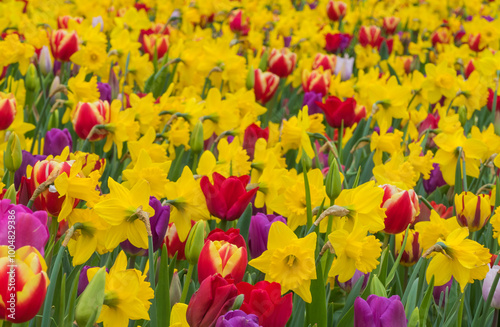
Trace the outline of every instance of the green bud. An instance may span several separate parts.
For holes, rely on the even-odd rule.
[[[205,227],[204,223],[201,219],[192,227],[186,242],[185,249],[185,254],[186,258],[190,264],[196,264],[204,244],[204,231]]]
[[[181,298],[182,293],[182,289],[181,285],[180,280],[177,273],[173,273],[172,280],[171,279],[169,292],[170,300],[170,304],[173,305],[179,302]]]
[[[204,147],[203,129],[203,125],[201,121],[198,121],[195,126],[193,132],[192,132],[189,145],[190,145],[191,149],[194,153],[200,153],[203,151]]]
[[[50,115],[48,125],[47,131],[48,130],[55,128],[59,128],[59,112],[60,111],[56,110]]]
[[[460,106],[458,110],[459,120],[462,126],[464,126],[467,121],[467,110],[465,106]]]
[[[236,298],[231,309],[232,310],[238,310],[240,308],[243,303],[244,299],[244,294],[239,294]]]
[[[75,319],[78,325],[82,327],[94,324],[99,316],[104,302],[105,292],[106,271],[104,267],[99,269],[81,295],[75,310]]]
[[[10,199],[12,204],[15,204],[16,202],[16,193],[15,186],[13,183],[7,190],[3,197],[3,199]]]
[[[246,86],[247,90],[251,90],[254,88],[255,80],[255,71],[253,67],[253,65],[252,64],[249,68],[248,75],[247,73]]]
[[[326,179],[326,192],[331,201],[333,201],[338,197],[340,193],[342,188],[341,185],[341,178],[339,168],[336,160],[335,159],[331,161],[331,163]]]
[[[15,172],[21,166],[22,160],[22,151],[19,138],[15,132],[12,132],[9,136],[7,143],[7,147],[4,153],[4,167],[8,169],[11,172]]]
[[[312,165],[312,159],[307,156],[305,152],[303,150],[301,160],[305,163],[305,167],[306,171],[304,172],[308,172],[311,169]]]
[[[26,90],[34,92],[36,90],[38,83],[38,78],[36,69],[33,63],[32,62],[29,66],[26,74],[25,83]]]
[[[263,54],[260,61],[259,66],[258,68],[262,70],[260,71],[264,71],[263,72],[267,70],[268,60],[269,55],[269,51],[267,49]]]

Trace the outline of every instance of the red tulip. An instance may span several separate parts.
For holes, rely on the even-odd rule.
[[[331,72],[328,70],[322,73],[321,70],[314,70],[311,72],[306,69],[302,72],[302,86],[305,92],[313,92],[318,93],[324,96],[328,93],[329,86],[330,84]]]
[[[254,123],[253,123],[247,127],[245,131],[243,144],[242,146],[247,152],[247,153],[252,161],[254,157],[255,147],[256,142],[260,138],[264,138],[268,142],[269,134],[269,129],[267,126],[264,130]]]
[[[488,110],[492,111],[493,109],[494,92],[490,87],[488,90],[487,106]],[[500,111],[500,92],[498,92],[497,95],[496,107],[496,111]]]
[[[381,29],[376,26],[372,25],[373,26],[361,26],[359,33],[359,43],[364,47],[368,46],[369,45],[373,47],[374,48],[378,48],[382,42],[384,40],[383,39],[380,35],[381,31],[379,30]]]
[[[435,30],[431,36],[431,40],[434,47],[439,43],[443,44],[447,44],[449,43],[451,38],[449,29],[445,27],[441,27],[436,30],[436,32]]]
[[[281,288],[280,284],[275,282],[271,283],[267,281],[261,281],[253,285],[245,282],[241,282],[236,285],[239,294],[244,294],[244,301],[240,308],[243,311],[248,314],[256,314],[259,318],[259,324],[263,327],[284,327],[288,321],[292,313],[292,298],[293,296],[291,292],[282,297],[281,296]]]
[[[242,36],[247,36],[250,29],[249,18],[250,17],[243,17],[243,11],[240,9],[231,12],[229,16],[229,26],[232,32],[238,34]]]
[[[245,189],[249,181],[249,176],[245,175],[240,177],[233,176],[226,178],[215,172],[213,174],[214,185],[211,184],[209,179],[207,176],[203,176],[200,182],[200,185],[206,199],[208,210],[215,217],[226,220],[231,221],[239,218],[246,208],[259,188],[255,188],[249,191]]]
[[[272,73],[282,78],[290,75],[295,67],[297,59],[297,55],[295,53],[291,52],[289,48],[284,48],[280,50],[273,49],[269,55],[268,60],[268,70]]]
[[[326,45],[325,44],[325,49],[326,51],[331,53],[335,53],[339,51],[344,51],[349,45],[352,39],[352,35],[345,33],[337,33],[335,34],[327,33],[325,37]]]
[[[110,122],[110,107],[107,101],[99,100],[95,102],[79,102],[73,114],[72,121],[76,134],[82,139],[86,139],[94,126],[105,124]],[[90,141],[96,141],[104,138],[106,134],[100,133],[95,133],[91,136]]]
[[[408,267],[412,266],[417,263],[422,253],[422,248],[421,248],[418,240],[419,236],[419,232],[412,230],[414,229],[409,229],[408,233],[407,243],[403,251],[400,263],[402,265]],[[397,257],[401,251],[402,245],[404,241],[405,232],[403,232],[395,235],[395,251],[394,256]]]
[[[70,61],[70,57],[79,50],[79,40],[76,31],[69,32],[68,30],[60,29],[52,33],[50,40],[50,44],[52,53],[55,59],[62,61]]]
[[[177,252],[177,260],[186,260],[185,251],[185,247],[187,239],[183,242],[181,242],[177,233],[176,227],[173,222],[169,223],[167,231],[165,236],[164,241],[166,245],[168,254],[170,258],[173,258]],[[194,227],[195,221],[192,220],[190,224]]]
[[[14,251],[10,250],[8,246],[0,246],[0,319],[9,321],[17,324],[29,321],[38,313],[44,301],[49,281],[46,271],[47,267],[43,258],[36,248],[29,246],[25,246]],[[11,251],[15,253],[11,258]]]
[[[386,209],[385,227],[384,232],[391,234],[397,234],[406,230],[407,226],[413,222],[420,211],[418,198],[413,189],[407,190],[402,190],[393,185],[387,184],[379,186],[384,189],[384,195],[381,207]]]
[[[391,35],[392,33],[393,35],[396,30],[399,24],[401,18],[392,16],[390,17],[384,17],[383,20],[383,28],[386,34]]]
[[[69,25],[69,21],[73,21],[79,24],[83,22],[83,17],[74,17],[67,15],[63,15],[65,16],[59,16],[57,19],[58,29],[68,29]]]
[[[267,103],[274,95],[277,90],[279,83],[279,78],[277,75],[270,72],[263,72],[259,69],[255,69],[255,76],[254,91],[256,100],[262,104]]]
[[[468,43],[469,47],[472,51],[479,52],[483,51],[486,47],[488,45],[484,42],[481,42],[481,34],[470,34],[468,39]]]
[[[13,122],[15,118],[16,114],[17,103],[15,98],[12,93],[4,93],[0,92],[0,131],[8,128]]]
[[[466,80],[475,69],[474,62],[471,58],[466,66],[464,72],[464,73]]]
[[[245,241],[239,233],[239,230],[232,228],[226,233],[219,229],[212,231],[207,238],[199,256],[198,263],[198,280],[200,283],[207,278],[213,275],[218,274],[225,278],[229,278],[235,282],[239,282],[243,279],[248,261]]]
[[[327,122],[329,125],[335,128],[340,128],[343,120],[344,127],[351,127],[355,123],[360,121],[363,117],[362,113],[356,113],[356,102],[353,98],[349,98],[343,101],[338,98],[334,96],[329,96],[324,103],[316,102],[317,105],[324,111]],[[366,115],[366,109],[365,112]]]
[[[236,286],[230,283],[219,275],[215,275],[207,278],[202,282],[197,292],[192,296],[187,308],[186,319],[190,327],[214,327],[218,317],[227,313],[232,306],[237,296],[238,292]]]
[[[142,47],[145,53],[149,54],[150,60],[153,60],[156,51],[157,58],[158,60],[162,59],[167,52],[169,48],[169,39],[168,35],[146,34],[142,34]]]
[[[338,21],[342,19],[346,14],[347,10],[347,4],[341,1],[334,1],[330,0],[327,5],[327,14],[330,20],[333,21]]]
[[[318,67],[322,67],[324,71],[329,70],[333,73],[336,65],[336,59],[337,59],[335,55],[327,55],[319,53],[315,56],[312,67],[314,70],[320,68]]]

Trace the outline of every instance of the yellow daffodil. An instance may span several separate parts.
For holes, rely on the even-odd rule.
[[[307,132],[311,125],[307,106],[304,106],[297,116],[293,116],[288,120],[283,122],[283,127],[281,137],[281,142],[283,149],[283,153],[287,153],[290,149],[295,149],[299,150],[296,161],[297,163],[302,159],[302,152],[310,158],[314,158],[314,153],[309,136]]]
[[[415,229],[419,234],[419,242],[423,250],[426,251],[438,241],[438,239],[446,240],[448,235],[453,231],[461,227],[454,216],[448,219],[441,218],[435,210],[431,210],[430,221],[425,221],[419,222],[415,225]]]

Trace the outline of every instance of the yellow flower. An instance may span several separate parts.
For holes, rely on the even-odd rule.
[[[35,53],[34,48],[32,45],[25,43],[21,43],[19,39],[19,35],[14,33],[6,36],[4,40],[0,41],[0,72],[4,67],[14,63],[19,63],[19,70],[22,75],[26,75],[31,59]]]
[[[432,64],[426,64],[425,69],[427,76],[425,80],[422,85],[422,88],[428,92],[428,98],[431,103],[437,103],[443,95],[448,98],[452,98],[457,94],[458,88],[456,73],[452,68],[449,68],[445,62],[444,62],[436,66]]]
[[[363,225],[357,220],[350,232],[342,228],[338,229],[329,234],[328,238],[332,245],[335,251],[336,257],[333,262],[330,270],[328,276],[332,278],[338,276],[339,282],[346,282],[354,276],[356,269],[366,274],[375,269],[379,262],[378,259],[381,253],[381,243],[374,235],[367,235],[368,229],[366,225]]]
[[[134,111],[129,109],[121,110],[122,105],[119,100],[114,100],[111,104],[111,122],[105,125],[105,129],[109,132],[106,137],[106,142],[103,149],[105,152],[109,152],[114,142],[116,146],[118,158],[121,158],[122,155],[123,143],[127,141],[136,141],[138,136],[140,126],[135,120],[135,115]]]
[[[306,302],[311,304],[312,298],[310,288],[311,280],[316,278],[316,270],[314,254],[316,247],[317,233],[312,233],[303,238],[298,238],[287,225],[281,222],[276,222],[271,225],[268,239],[267,250],[259,257],[250,261],[249,264],[264,273],[266,281],[281,283],[281,289],[282,295],[291,289]]]
[[[305,187],[303,172],[294,178],[290,178],[285,185],[287,185],[283,192],[277,196],[271,204],[271,209],[288,218],[287,223],[290,229],[294,230],[299,226],[306,225],[307,221],[307,213]],[[310,192],[311,206],[313,208],[320,205],[326,197],[326,191],[323,182],[323,175],[320,169],[311,169],[307,174]]]
[[[384,221],[386,217],[385,213],[386,209],[381,207],[382,201],[383,201],[384,191],[382,188],[376,186],[374,181],[370,181],[359,186],[353,189],[343,189],[335,201],[335,205],[341,206],[349,210],[350,212],[348,216],[350,219],[346,223],[346,227],[352,227],[358,220],[360,226],[364,226],[371,232],[376,232],[384,229],[385,227]]]
[[[217,145],[218,155],[218,159],[216,171],[220,173],[225,176],[239,176],[246,175],[250,172],[251,166],[248,155],[245,149],[243,149],[240,143],[239,137],[235,137],[231,143],[228,143],[226,138],[221,139]]]
[[[191,228],[191,220],[205,220],[209,219],[209,213],[206,205],[206,201],[198,181],[194,179],[193,175],[189,167],[185,165],[181,177],[175,182],[168,182],[165,188],[165,194],[171,205],[170,222],[174,222],[181,242],[185,241]]]
[[[124,252],[121,251],[110,270],[106,275],[104,304],[97,322],[103,322],[104,327],[120,327],[128,325],[129,319],[136,320],[145,319],[146,321],[150,319],[148,312],[151,303],[148,301],[154,297],[154,292],[149,283],[145,281],[146,275],[135,269],[126,269],[127,265],[127,258]],[[96,273],[99,269],[99,267],[87,269],[87,276],[90,283]]]
[[[426,278],[429,283],[432,276],[436,277],[434,281],[436,286],[440,286],[445,284],[453,277],[459,284],[463,293],[467,283],[473,283],[475,279],[480,280],[484,279],[489,270],[489,266],[491,255],[488,249],[474,241],[467,239],[469,232],[467,228],[458,228],[450,233],[445,240],[439,239],[438,243],[443,249],[443,253],[434,253],[426,272]]]
[[[203,120],[203,124],[204,138],[205,140],[209,138],[214,134],[219,135],[224,132],[234,129],[239,125],[239,115],[237,110],[232,103],[221,99],[221,93],[216,87],[209,90],[205,103],[205,112],[204,112],[206,119]]]
[[[372,170],[374,177],[379,185],[387,184],[391,184],[405,190],[412,189],[416,184],[419,178],[419,174],[414,169],[410,162],[404,160],[403,152],[397,152],[392,155],[390,159],[386,163],[377,165]]]
[[[395,130],[394,133],[385,133],[385,131],[381,130],[380,134],[375,132],[372,134],[370,144],[370,151],[376,150],[373,158],[375,165],[381,164],[383,152],[389,153],[391,155],[401,149],[402,138],[403,136],[403,132],[399,130]]]
[[[441,218],[435,210],[431,210],[430,221],[425,221],[419,222],[415,225],[415,229],[419,234],[419,242],[424,252],[430,248],[433,245],[440,239],[446,240],[447,236],[453,231],[461,227],[460,226],[454,216],[448,219]]]
[[[493,238],[497,239],[500,245],[500,237],[499,239],[500,233],[500,207],[497,207],[495,211],[493,216],[491,217],[490,222],[493,228]]]
[[[76,199],[87,201],[91,205],[99,200],[99,193],[96,189],[100,175],[99,171],[95,171],[90,174],[88,178],[85,177],[82,172],[82,160],[78,160],[72,164],[69,177],[65,172],[59,175],[54,181],[54,185],[60,197],[65,196],[58,218],[59,222],[65,219],[72,211]]]
[[[110,61],[107,54],[106,49],[106,44],[94,42],[91,42],[84,46],[81,46],[79,50],[71,56],[70,60],[76,64],[86,68],[90,71],[100,76],[107,76],[104,74],[109,73],[109,65]]]
[[[188,305],[183,303],[175,303],[171,310],[170,323],[169,327],[189,327],[189,324],[187,323],[186,316],[187,309]]]
[[[156,133],[153,127],[150,127],[146,132],[140,139],[136,141],[132,141],[128,142],[128,149],[130,153],[131,157],[133,163],[137,162],[140,153],[143,149],[147,151],[152,161],[156,163],[160,163],[168,161],[168,159],[166,155],[166,151],[165,147],[161,145],[154,142],[156,139]]]
[[[287,153],[290,149],[295,149],[299,150],[296,160],[297,164],[301,160],[303,152],[310,158],[314,158],[314,153],[309,136],[307,132],[311,125],[307,106],[304,106],[297,116],[293,116],[288,120],[283,122],[283,128],[281,138],[281,142],[283,149],[283,153]]]
[[[154,210],[149,204],[150,188],[148,183],[144,180],[135,184],[133,188],[129,190],[124,186],[119,184],[110,177],[108,180],[108,186],[110,190],[110,194],[94,206],[95,212],[105,221],[112,226],[109,232],[109,236],[106,240],[105,248],[112,249],[119,245],[118,244],[127,239],[135,246],[146,249],[148,248],[148,237],[145,225],[138,217],[138,210],[143,210],[151,217],[155,214]]]
[[[460,194],[455,194],[454,200],[458,223],[463,227],[468,227],[471,232],[473,232],[482,229],[486,224],[491,214],[490,196],[482,194],[476,195],[471,192],[463,192]]]

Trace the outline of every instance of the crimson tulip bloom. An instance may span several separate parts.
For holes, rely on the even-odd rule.
[[[255,188],[249,191],[245,189],[249,181],[250,177],[247,175],[239,177],[233,176],[227,178],[215,172],[213,174],[214,185],[211,184],[207,176],[203,176],[200,182],[201,188],[205,196],[208,209],[211,214],[215,217],[229,221],[232,221],[239,218],[246,208],[259,188]]]
[[[244,140],[242,146],[247,152],[247,153],[252,161],[254,157],[255,147],[256,142],[260,138],[264,138],[268,142],[269,134],[269,128],[267,127],[263,129],[254,123],[253,123],[247,127],[244,134]]]
[[[228,312],[232,306],[238,294],[238,291],[235,285],[230,283],[219,275],[215,275],[207,278],[202,282],[197,292],[192,296],[187,309],[186,315],[186,319],[190,327],[214,327],[218,318]]]
[[[13,122],[15,118],[16,114],[17,103],[15,98],[13,94],[8,94],[0,92],[0,131],[8,128]]]
[[[59,29],[52,33],[50,40],[50,44],[52,53],[55,59],[66,62],[66,61],[70,61],[70,57],[79,50],[79,39],[76,31],[69,32],[69,31],[63,29]]]
[[[382,208],[386,208],[386,217],[384,222],[385,226],[384,232],[390,234],[398,234],[406,230],[407,226],[413,222],[420,211],[418,198],[413,189],[407,190],[402,190],[393,185],[387,184],[380,186],[384,191],[383,201],[381,205]]]
[[[240,310],[249,314],[254,314],[259,317],[259,324],[263,327],[284,327],[292,314],[292,297],[293,297],[292,293],[288,293],[283,297],[281,297],[281,285],[275,282],[261,281],[253,285],[245,282],[241,282],[236,285],[239,294],[244,294],[244,301],[240,308]]]
[[[254,70],[254,91],[256,100],[260,103],[263,104],[267,103],[275,94],[279,85],[280,80],[279,76],[273,73],[269,72],[263,72],[259,69]]]
[[[317,105],[324,111],[327,122],[329,125],[335,128],[340,128],[342,124],[342,119],[344,122],[344,127],[351,127],[355,123],[360,121],[364,116],[367,112],[356,112],[356,102],[353,98],[349,98],[344,101],[334,96],[329,96],[324,103],[316,102]]]

